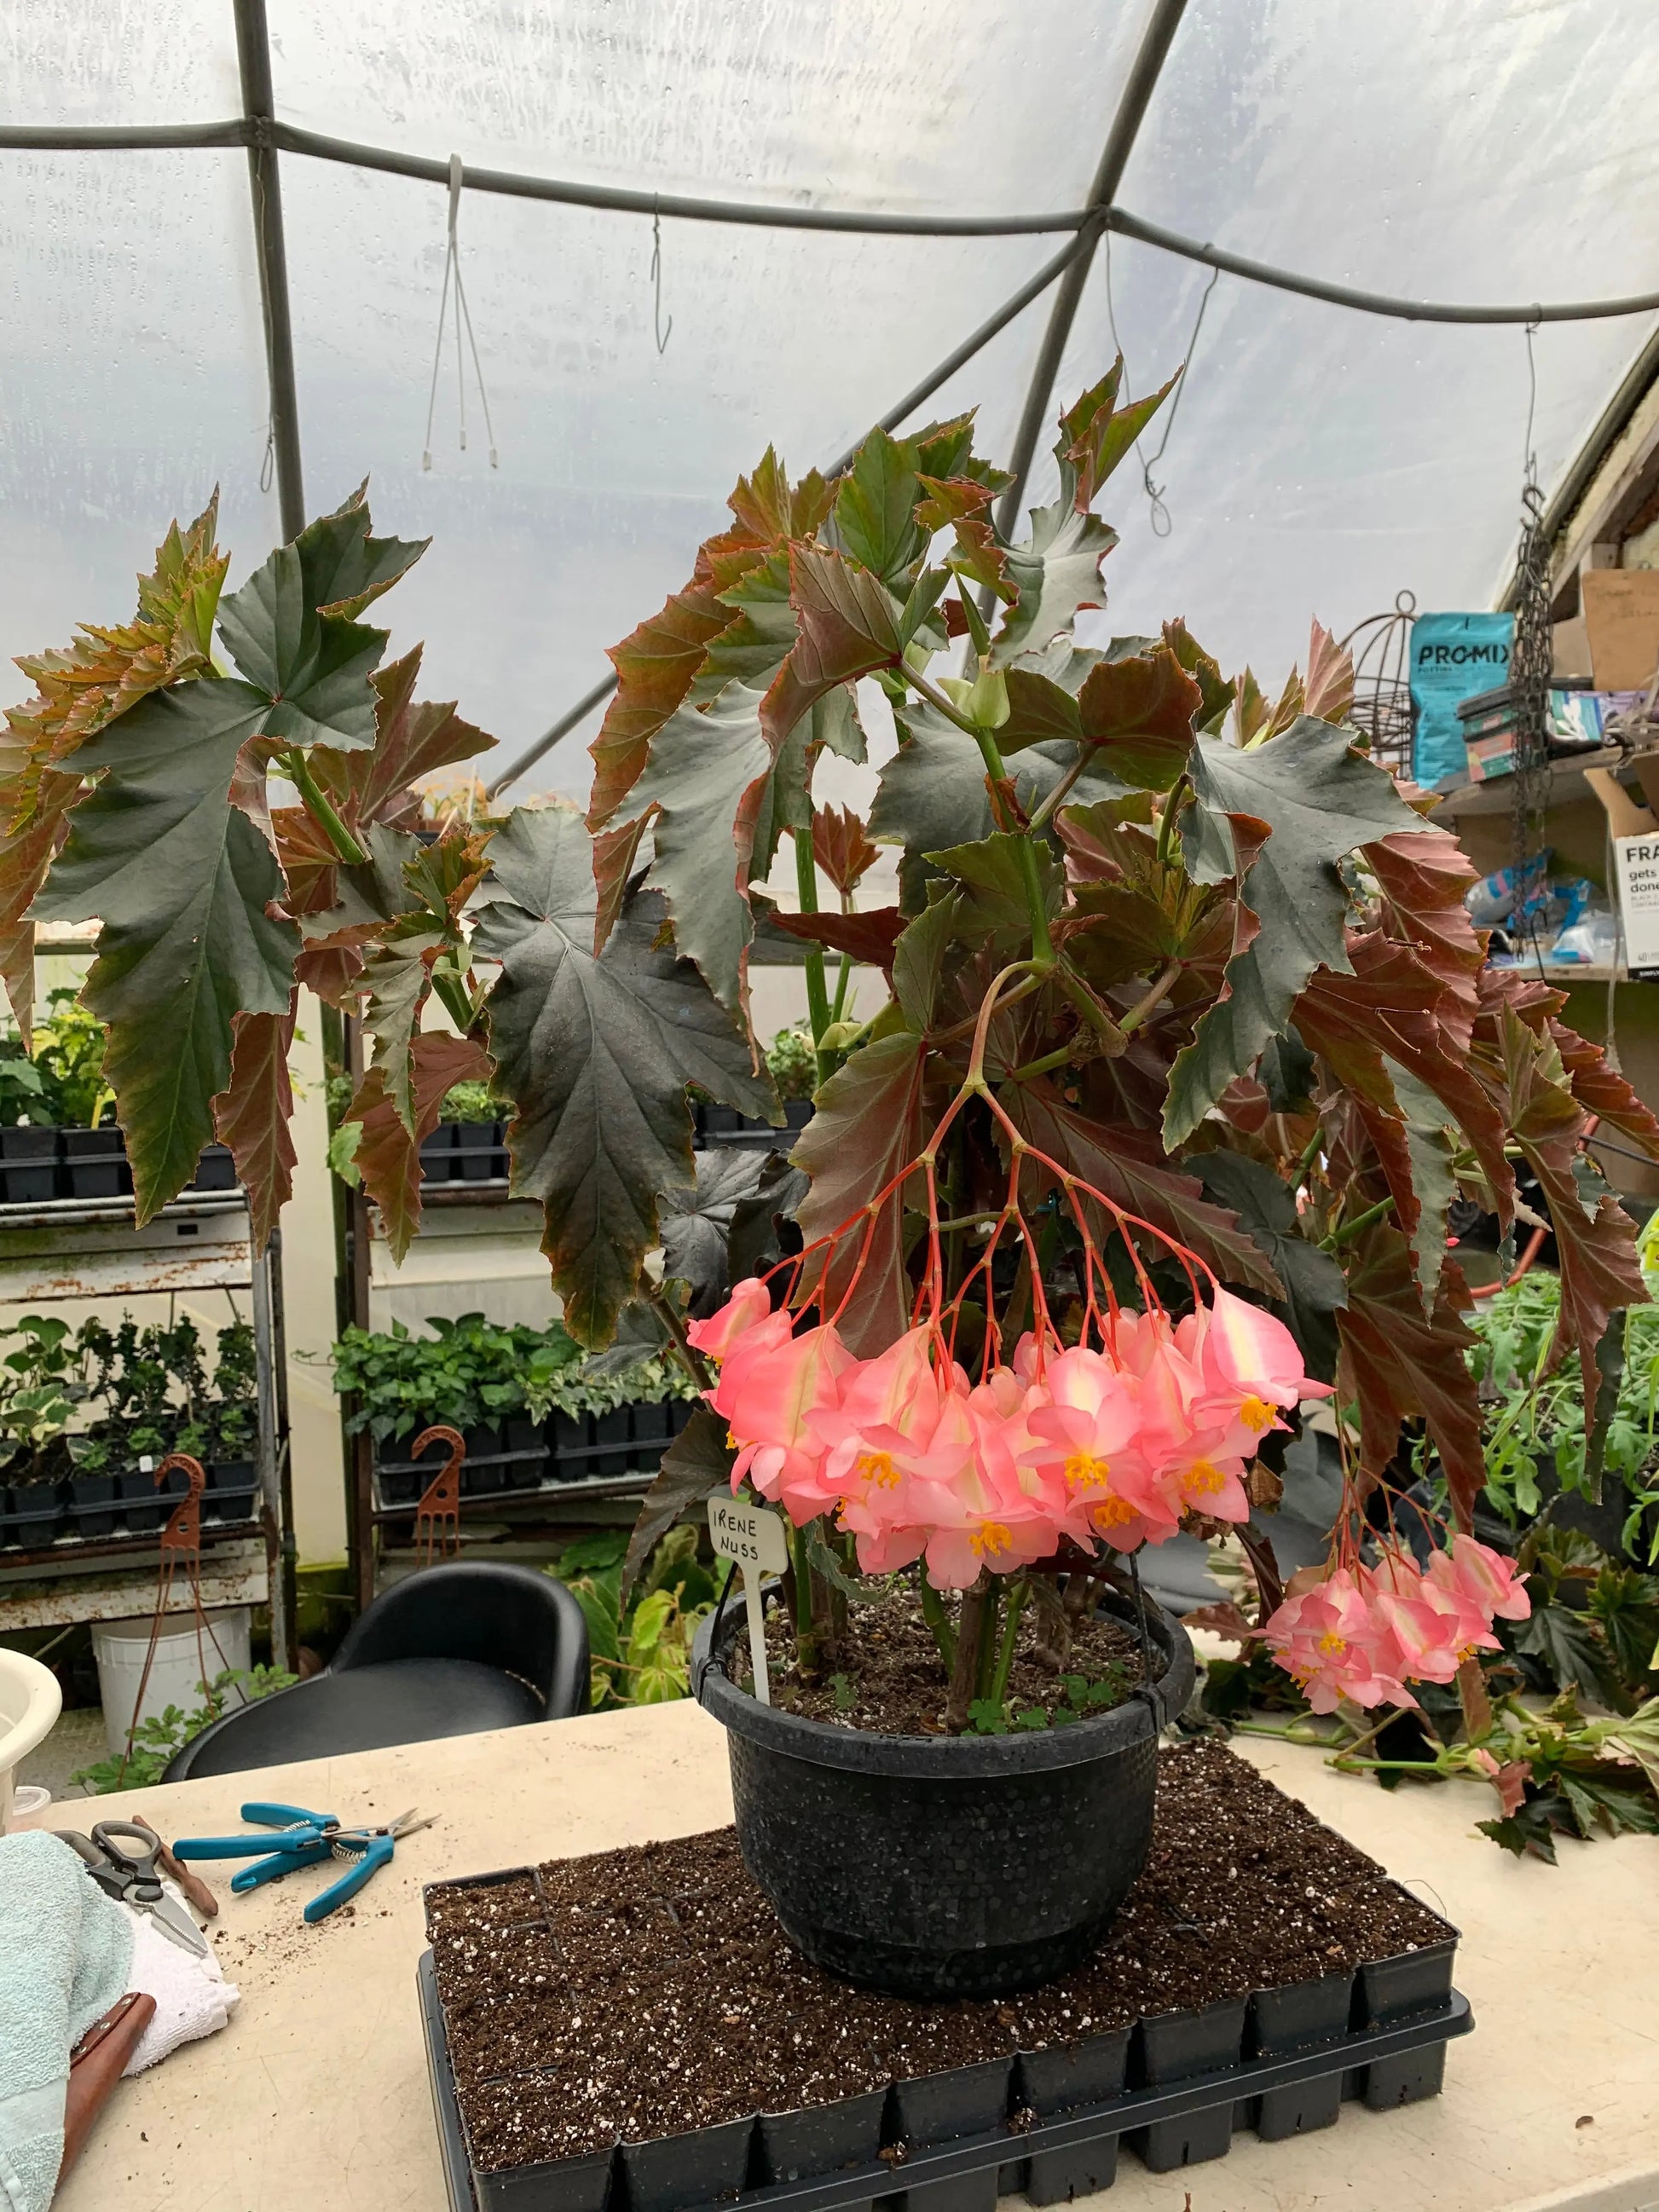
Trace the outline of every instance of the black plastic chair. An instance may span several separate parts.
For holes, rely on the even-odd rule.
[[[569,1589],[550,1577],[514,1565],[467,1563],[438,1565],[401,1582],[379,1596],[349,1632],[328,1670],[284,1692],[228,1712],[185,1746],[168,1764],[162,1778],[169,1782],[562,1718],[588,1709],[589,1650],[586,1619]]]

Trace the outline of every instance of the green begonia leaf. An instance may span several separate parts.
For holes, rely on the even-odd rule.
[[[271,920],[266,908],[283,896],[283,880],[270,846],[228,796],[240,748],[262,726],[269,702],[250,684],[201,678],[146,697],[82,747],[76,763],[89,774],[108,771],[72,816],[70,836],[33,909],[41,920],[102,920],[99,951],[84,989],[84,1002],[111,1030],[106,1067],[127,1139],[141,1224],[191,1178],[200,1151],[215,1136],[210,1103],[230,1082],[233,1018],[239,1012],[287,1014],[301,935],[292,922]]]
[[[1092,514],[1078,512],[1067,500],[1032,511],[1032,534],[1027,544],[1007,550],[1006,575],[1018,588],[1018,599],[1006,614],[993,643],[993,659],[1003,667],[1026,652],[1044,649],[1060,632],[1069,630],[1079,608],[1102,605],[1104,595],[1099,573],[1102,558],[1117,542],[1117,533]]]
[[[652,830],[654,855],[647,881],[666,898],[680,951],[695,961],[716,997],[735,1014],[745,1001],[748,953],[756,929],[745,888],[752,878],[766,877],[784,829],[811,823],[811,809],[805,789],[805,751],[812,725],[809,716],[797,723],[775,761],[760,724],[761,693],[733,683],[705,710],[681,707],[652,740],[645,769],[629,798],[629,811],[659,808]]]
[[[278,549],[239,591],[220,600],[220,632],[242,677],[268,693],[272,702],[264,733],[287,744],[321,743],[343,750],[367,749],[375,743],[375,696],[370,681],[385,650],[386,633],[351,619],[407,571],[426,545],[370,538],[368,513],[360,494],[343,508],[307,526],[291,544]]]
[[[658,1235],[659,1194],[693,1181],[688,1083],[753,1116],[776,1115],[772,1085],[752,1073],[749,1047],[690,963],[657,943],[666,916],[659,896],[648,891],[629,901],[601,955],[593,954],[595,900],[590,838],[576,815],[555,808],[515,814],[491,846],[495,892],[480,914],[477,947],[504,964],[487,1004],[497,1085],[516,1107],[510,1134],[515,1191],[542,1201],[547,1223],[544,1241],[571,1334],[592,1347],[607,1342]]]
[[[1347,732],[1305,715],[1270,741],[1245,751],[1218,738],[1200,737],[1189,756],[1194,800],[1182,824],[1188,873],[1203,884],[1241,876],[1240,897],[1260,928],[1229,962],[1221,1000],[1207,1011],[1172,1070],[1163,1127],[1166,1148],[1183,1143],[1232,1080],[1252,1067],[1269,1039],[1284,1032],[1297,998],[1317,967],[1352,973],[1343,933],[1347,896],[1335,863],[1360,845],[1422,825],[1387,772],[1354,750]]]

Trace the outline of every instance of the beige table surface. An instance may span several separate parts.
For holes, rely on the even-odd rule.
[[[406,1839],[346,1915],[307,1929],[299,1915],[322,1869],[240,1898],[228,1894],[229,1864],[202,1868],[223,1899],[216,1945],[244,2000],[229,2028],[122,2086],[57,2203],[70,2212],[287,2212],[290,2207],[443,2212],[446,2203],[415,1994],[423,1881],[697,1831],[731,1817],[724,1736],[695,1705],[684,1703],[148,1790],[99,1801],[102,1816],[139,1807],[168,1838],[234,1830],[240,1802],[264,1796],[353,1818],[418,1806],[440,1823]],[[1563,1844],[1558,1868],[1513,1861],[1472,1830],[1489,1809],[1483,1793],[1465,1784],[1385,1794],[1369,1781],[1333,1775],[1310,1751],[1241,1737],[1242,1753],[1444,1910],[1463,1932],[1456,1978],[1477,2012],[1477,2033],[1452,2046],[1443,2097],[1382,2116],[1348,2104],[1336,2129],[1269,2147],[1243,2133],[1226,2160],[1155,2178],[1126,2154],[1105,2212],[1535,2212],[1558,2205],[1614,2212],[1659,2209],[1659,1838]],[[82,1825],[89,1808],[77,1801],[58,1824]]]

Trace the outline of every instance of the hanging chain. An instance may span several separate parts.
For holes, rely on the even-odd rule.
[[[1516,621],[1509,675],[1514,715],[1514,767],[1511,787],[1512,857],[1516,882],[1516,915],[1519,933],[1535,941],[1540,886],[1531,879],[1543,847],[1545,812],[1549,795],[1548,693],[1553,669],[1552,599],[1548,544],[1541,526],[1544,501],[1538,479],[1532,432],[1536,392],[1532,347],[1534,325],[1527,328],[1529,391],[1521,534],[1516,568]]]

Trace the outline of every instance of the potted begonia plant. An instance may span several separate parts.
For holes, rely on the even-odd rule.
[[[1644,1298],[1631,1224],[1581,1148],[1592,1115],[1659,1156],[1659,1126],[1538,980],[1488,969],[1462,898],[1475,873],[1425,798],[1369,759],[1347,722],[1352,669],[1323,629],[1276,700],[1221,671],[1185,628],[1080,644],[1075,617],[1105,602],[1097,496],[1164,395],[1123,405],[1116,367],[1060,418],[1058,495],[1014,541],[992,514],[1006,477],[972,452],[972,417],[868,438],[839,479],[793,482],[769,452],[667,605],[619,646],[587,822],[556,805],[415,836],[411,779],[484,743],[447,708],[414,702],[418,653],[382,669],[386,635],[358,619],[422,549],[372,537],[362,495],[310,526],[222,604],[211,514],[167,542],[131,633],[88,632],[45,680],[6,784],[5,912],[104,921],[85,1000],[102,1019],[141,1218],[173,1194],[216,1128],[265,1222],[286,1189],[287,1044],[300,982],[362,1018],[373,1050],[349,1107],[356,1166],[400,1249],[419,1220],[419,1150],[453,1084],[477,1079],[510,1102],[514,1188],[540,1200],[566,1327],[583,1345],[672,1346],[710,1398],[662,1463],[631,1556],[723,1485],[770,1500],[791,1524],[772,1707],[753,1696],[735,1607],[706,1626],[700,1694],[728,1729],[744,1856],[798,1942],[848,1972],[908,1990],[995,1990],[1048,1974],[1096,1936],[1146,1850],[1158,1725],[1184,1701],[1192,1665],[1183,1634],[1136,1587],[1138,1556],[1180,1528],[1236,1536],[1250,1560],[1262,1632],[1316,1700],[1409,1698],[1414,1681],[1461,1681],[1472,1757],[1488,1723],[1469,1657],[1525,1596],[1470,1525],[1483,1471],[1463,1274],[1447,1249],[1446,1210],[1459,1190],[1508,1224],[1522,1158],[1552,1207],[1563,1285],[1559,1346],[1595,1401],[1610,1314]],[[781,1126],[784,1116],[749,1011],[748,962],[760,939],[802,947],[818,1088],[793,1155],[691,1149],[693,1095]],[[1270,1540],[1284,1445],[1308,1404],[1332,1391],[1345,1477],[1328,1559],[1283,1585]],[[1425,1424],[1446,1484],[1442,1540],[1424,1565],[1394,1530],[1396,1454],[1404,1423]],[[864,817],[814,799],[823,755],[865,758],[861,684],[884,692],[898,736]],[[907,1653],[903,1728],[872,1724],[875,1645]],[[851,966],[879,967],[891,988],[873,1019],[847,1015]],[[763,890],[787,836],[799,896],[786,913]],[[171,929],[191,901],[235,922],[190,937]],[[869,894],[883,847],[898,861],[885,902]],[[0,946],[15,1005],[26,945]],[[434,994],[454,1034],[422,1028]]]

